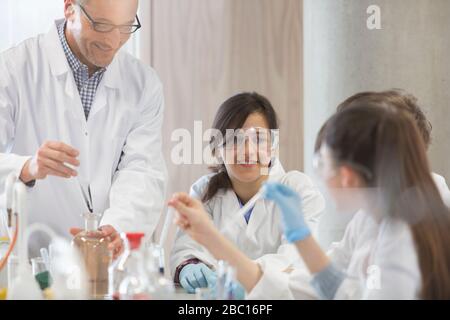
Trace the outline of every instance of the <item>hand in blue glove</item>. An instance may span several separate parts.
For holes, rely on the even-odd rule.
[[[244,300],[245,298],[245,290],[243,286],[237,281],[235,281],[231,290],[232,299],[235,300]],[[212,296],[216,298],[214,299],[226,300],[229,298],[227,297],[217,297],[217,289],[216,282],[214,282],[211,286]],[[217,281],[217,276],[216,279]]]
[[[263,186],[263,198],[274,201],[281,210],[285,237],[291,243],[293,243],[304,239],[311,235],[310,230],[304,220],[302,209],[302,202],[300,197],[297,192],[296,192],[289,187],[279,183],[269,182]]]
[[[195,288],[204,288],[214,286],[217,278],[217,274],[213,271],[203,263],[197,264],[189,264],[183,267],[179,275],[180,283],[185,290],[189,293],[195,293]]]
[[[244,300],[245,296],[245,290],[243,286],[238,282],[236,281],[233,286],[232,293],[232,295],[234,300]]]

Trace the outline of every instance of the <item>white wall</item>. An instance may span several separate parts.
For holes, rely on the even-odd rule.
[[[57,0],[2,0],[0,3],[0,11],[3,17],[0,21],[0,30],[3,30],[0,34],[0,52],[8,48],[21,42],[22,41],[39,33],[45,33],[50,29],[53,20],[63,17],[63,8],[64,2]]]

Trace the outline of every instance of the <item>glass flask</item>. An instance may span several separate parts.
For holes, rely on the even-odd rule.
[[[101,215],[90,212],[83,214],[85,221],[85,230],[76,235],[71,244],[78,248],[84,260],[88,277],[90,297],[93,299],[106,299],[110,298],[108,292],[108,269],[112,261],[112,254],[108,247],[110,241],[109,237],[103,236],[102,232],[98,230],[98,226]]]
[[[119,291],[120,285],[127,275],[128,270],[130,267],[130,262],[131,252],[140,248],[142,239],[145,235],[144,233],[121,233],[120,236],[122,238],[124,245],[124,251],[120,257],[111,264],[108,271],[109,273],[109,294],[112,298],[116,300],[120,299],[120,295]]]
[[[141,250],[136,249],[131,251],[127,261],[127,265],[125,275],[119,286],[119,300],[150,300],[151,296],[148,290],[148,284],[149,280],[146,272],[145,271],[145,262],[144,255]]]
[[[216,285],[215,290],[215,296],[217,300],[237,300],[234,294],[237,284],[236,274],[236,270],[225,261],[219,261],[217,269],[217,276],[218,276]]]
[[[146,262],[145,263],[146,271],[148,275],[149,283],[149,291],[153,299],[158,300],[169,300],[174,298],[175,288],[172,280],[165,276],[165,259],[164,252],[163,248],[159,245],[152,243],[147,244],[145,255]]]

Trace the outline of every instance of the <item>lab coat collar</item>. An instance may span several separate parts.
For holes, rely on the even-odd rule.
[[[50,66],[53,75],[57,77],[70,72],[70,68],[58,36],[57,27],[60,23],[64,23],[64,18],[56,21],[50,30],[44,37],[43,43]]]
[[[256,244],[257,242],[255,235],[257,230],[267,217],[264,213],[268,211],[266,207],[267,203],[261,199],[256,202],[249,221],[248,225],[243,215],[240,220],[240,218],[234,217],[234,215],[240,207],[239,201],[233,189],[228,189],[217,194],[218,198],[219,197],[229,196],[231,198],[235,197],[236,201],[228,202],[224,202],[229,204],[229,207],[224,210],[226,217],[226,221],[230,221],[236,219],[237,223],[236,224],[239,228],[243,229],[246,235],[250,240]],[[274,158],[271,166],[269,172],[269,181],[277,181],[283,177],[286,173],[281,163],[278,158]]]
[[[107,87],[111,89],[119,89],[120,87],[120,82],[123,78],[120,72],[119,63],[119,58],[120,52],[118,52],[109,66],[108,66],[103,79],[105,87]]]
[[[276,180],[280,178],[286,174],[285,170],[280,161],[278,158],[273,158],[273,162],[270,169],[269,173],[269,177],[268,180],[271,181]]]
[[[44,46],[48,59],[52,73],[56,77],[69,73],[71,70],[58,36],[57,27],[60,23],[64,23],[65,19],[55,20],[55,23],[50,30],[44,37]],[[120,72],[118,59],[119,59],[120,52],[118,52],[112,62],[107,68],[102,81],[105,86],[114,89],[121,87],[119,82],[122,78]]]
[[[264,213],[268,212],[269,208],[267,208],[268,202],[261,199],[256,202],[251,216],[249,222],[246,226],[245,232],[247,237],[256,244],[258,243],[256,236],[257,231],[261,225],[268,217]],[[286,173],[281,163],[278,158],[274,158],[270,168],[269,174],[268,181],[279,181]]]

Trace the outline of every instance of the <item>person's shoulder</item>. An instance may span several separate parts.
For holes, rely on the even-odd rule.
[[[19,43],[1,52],[0,55],[1,58],[10,58],[15,57],[16,59],[20,57],[18,54],[22,54],[30,52],[30,49],[35,48],[37,48],[40,43],[43,36],[44,35],[39,35],[32,37],[22,41]]]
[[[312,180],[309,176],[302,172],[293,170],[295,171],[290,171],[281,176],[279,182],[286,185],[294,188],[298,188],[311,187],[314,185]]]
[[[161,81],[157,73],[153,68],[134,56],[128,52],[122,50],[117,54],[116,58],[118,61],[121,73],[124,78],[127,79],[128,83],[136,83],[137,85],[148,86],[148,85],[155,86],[162,85]]]
[[[211,173],[205,175],[201,177],[191,185],[190,191],[190,195],[197,198],[201,199],[211,179],[216,173]]]
[[[432,177],[434,181],[439,189],[447,189],[448,191],[448,187],[446,181],[444,177],[436,173],[432,172]]]
[[[0,66],[3,74],[8,71],[12,73],[18,72],[21,67],[32,66],[34,62],[38,59],[40,42],[43,35],[39,35],[34,37],[29,38],[6,50],[0,53]]]
[[[352,225],[354,229],[358,230],[362,230],[368,228],[376,229],[377,227],[377,223],[374,217],[373,216],[362,209],[360,209],[353,215],[348,224],[348,226]]]
[[[438,174],[433,172],[432,175],[433,180],[435,183],[442,198],[444,202],[447,207],[450,207],[450,190],[444,177]]]
[[[290,171],[286,172],[281,162],[278,158],[274,158],[274,163],[270,171],[270,175],[269,180],[281,183],[291,187],[308,186],[312,185],[313,183],[309,176],[302,172],[295,170]]]

